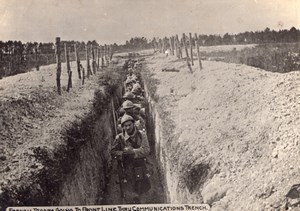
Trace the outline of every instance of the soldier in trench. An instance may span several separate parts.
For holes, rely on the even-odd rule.
[[[151,186],[149,178],[150,176],[146,166],[146,157],[149,155],[150,149],[147,137],[145,132],[138,130],[134,123],[134,119],[130,115],[124,114],[121,120],[122,132],[117,135],[112,145],[111,154],[114,159],[118,161],[118,168],[122,169],[119,173],[119,181],[123,200],[128,204],[133,203],[141,203],[141,195],[149,190]]]

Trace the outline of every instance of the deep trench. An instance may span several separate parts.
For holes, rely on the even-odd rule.
[[[94,105],[94,117],[89,117],[95,119],[91,122],[92,132],[91,139],[80,148],[77,158],[74,158],[76,162],[73,169],[60,188],[59,201],[59,205],[84,205],[107,204],[124,204],[129,203],[121,197],[119,180],[119,176],[116,171],[115,165],[109,153],[110,145],[116,134],[114,126],[113,112],[121,103],[122,91],[123,83],[120,83],[113,94],[108,98],[109,104],[104,112],[99,113]],[[153,117],[149,103],[146,102],[145,111],[146,109],[146,129],[151,151],[147,159],[148,164],[151,168],[151,175],[150,179],[151,183],[151,189],[140,196],[141,203],[146,204],[152,204],[167,203],[167,198],[165,193],[164,174],[156,156],[156,152],[157,148],[155,140],[155,121]],[[126,72],[124,67],[120,70],[112,70],[120,72],[123,81]],[[101,101],[103,98],[96,98],[94,104],[98,104],[97,100]]]

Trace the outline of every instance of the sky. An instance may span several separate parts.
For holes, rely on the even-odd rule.
[[[274,30],[285,29],[289,29],[293,26],[300,29],[300,0],[0,0],[0,40],[20,40],[24,42],[30,41],[45,42],[54,42],[56,37],[61,37],[62,40],[71,40],[82,41],[95,40],[100,44],[113,44],[111,43],[123,44],[132,37],[144,37],[148,38],[169,36],[177,34],[180,35],[191,32],[201,34],[218,34],[222,35],[226,33],[232,34],[241,32],[263,30],[267,27]]]

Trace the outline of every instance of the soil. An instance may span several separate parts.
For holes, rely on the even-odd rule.
[[[161,54],[146,57],[145,65],[155,83],[156,93],[151,93],[156,99],[158,111],[164,123],[164,136],[169,136],[160,147],[165,150],[163,155],[170,163],[165,173],[171,175],[167,188],[171,190],[170,203],[208,203],[212,205],[212,210],[271,210],[282,209],[285,204],[285,196],[293,184],[299,183],[300,158],[299,137],[300,119],[298,115],[300,111],[300,72],[292,72],[283,74],[269,72],[248,66],[209,61],[203,61],[203,70],[199,70],[198,61],[192,67],[193,73],[190,72],[185,61],[172,56],[167,57]],[[45,167],[33,154],[39,149],[55,150],[63,145],[60,138],[62,129],[90,111],[93,101],[97,78],[92,76],[83,87],[73,71],[73,88],[70,93],[66,93],[67,79],[67,72],[64,64],[62,74],[63,96],[56,95],[56,73],[54,64],[40,68],[40,70],[5,78],[0,81],[0,194],[4,192],[3,188],[14,185],[19,187],[33,181],[34,175]],[[161,203],[162,196],[159,192],[150,202]],[[162,71],[162,69],[175,69],[179,72]],[[156,192],[163,189],[157,186]]]
[[[170,174],[173,175],[168,188],[172,190],[170,202],[175,203],[196,203],[200,201],[211,204],[214,210],[267,210],[282,209],[285,205],[285,196],[293,184],[299,183],[299,164],[300,159],[299,136],[300,120],[298,116],[300,109],[300,72],[293,72],[284,74],[267,72],[263,70],[243,65],[209,61],[203,61],[203,70],[199,70],[198,60],[192,68],[194,73],[190,73],[185,60],[179,60],[174,56],[167,57],[161,54],[157,54],[147,59],[146,64],[152,78],[156,83],[156,98],[158,111],[163,119],[167,116],[169,120],[165,122],[165,130],[169,131],[168,137],[173,137],[163,141],[164,145],[160,146],[166,151],[166,158],[170,163]],[[165,69],[176,69],[180,72],[171,72],[161,71]]]
[[[56,91],[56,65],[50,65],[41,67],[39,71],[34,71],[5,78],[0,81],[0,135],[1,139],[0,146],[0,194],[10,193],[7,200],[13,200],[11,197],[17,196],[15,191],[22,191],[26,187],[36,182],[36,175],[43,170],[49,173],[45,166],[46,160],[41,159],[43,152],[52,152],[52,156],[55,156],[54,152],[59,149],[64,148],[65,144],[62,138],[62,131],[67,128],[71,123],[87,114],[91,109],[93,105],[94,91],[99,85],[97,83],[98,77],[93,76],[85,80],[85,84],[81,86],[81,82],[76,75],[78,74],[73,72],[73,87],[69,93],[66,92],[68,78],[65,64],[62,64],[62,74],[61,78],[62,88],[62,96],[58,95]],[[35,194],[24,193],[24,200]],[[40,193],[39,187],[32,188],[32,192]],[[20,202],[16,201],[16,204],[26,204],[26,202]],[[75,61],[71,65],[75,70]]]

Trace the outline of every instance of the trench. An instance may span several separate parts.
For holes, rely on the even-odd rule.
[[[81,146],[74,158],[76,160],[71,171],[61,186],[58,196],[58,204],[66,206],[69,205],[84,205],[107,204],[127,204],[128,202],[121,195],[120,180],[113,161],[110,155],[110,149],[111,143],[116,134],[115,129],[115,121],[113,115],[114,111],[120,106],[121,102],[123,83],[118,83],[113,94],[106,99],[102,97],[95,97],[95,105],[104,103],[99,101],[105,101],[106,107],[102,113],[96,111],[100,109],[94,106],[93,115],[90,115],[91,121],[89,124],[92,129],[90,131],[89,140]],[[166,198],[164,173],[157,158],[159,149],[159,145],[156,144],[155,125],[154,115],[151,114],[152,111],[150,103],[146,102],[145,108],[146,112],[146,129],[150,147],[150,154],[147,158],[148,166],[150,166],[150,175],[151,189],[147,192],[142,194],[140,203],[147,204],[153,204],[166,203],[168,199]],[[123,67],[112,71],[119,72],[121,80],[124,80],[125,69]],[[145,87],[145,92],[148,90]]]
[[[114,163],[110,155],[111,144],[116,135],[113,113],[121,104],[123,84],[126,74],[126,69],[121,65],[112,65],[100,79],[98,88],[95,92],[92,110],[83,117],[79,118],[77,122],[72,123],[62,136],[65,141],[65,146],[61,147],[58,151],[50,153],[43,149],[36,149],[34,156],[44,164],[45,168],[29,182],[25,189],[21,190],[6,191],[0,195],[0,202],[5,202],[4,206],[65,206],[88,205],[111,204],[128,204],[121,196],[120,183],[118,176],[113,167]],[[188,166],[191,171],[186,175],[185,170],[182,175],[185,177],[184,187],[179,187],[180,181],[179,175],[177,171],[178,167],[176,162],[178,157],[172,149],[171,139],[175,139],[170,132],[170,125],[166,124],[165,118],[161,113],[155,94],[155,89],[149,85],[149,79],[141,72],[142,87],[144,88],[146,103],[145,107],[146,119],[146,129],[150,147],[150,154],[148,157],[148,163],[150,167],[150,175],[151,189],[147,192],[142,194],[140,202],[144,204],[187,203],[190,201],[187,197],[191,196],[190,193],[198,195],[197,188],[206,180],[203,176],[207,175],[206,167]],[[179,202],[180,192],[189,192],[183,200]],[[201,184],[196,182],[203,177],[203,180]],[[197,197],[195,202],[200,202]],[[169,124],[173,121],[167,120]],[[120,59],[117,61],[125,61]],[[142,64],[142,71],[144,67]]]

